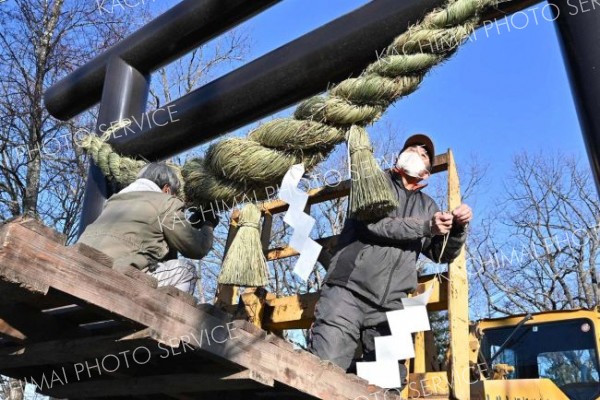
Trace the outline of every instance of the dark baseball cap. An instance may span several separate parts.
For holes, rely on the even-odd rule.
[[[434,145],[431,139],[427,135],[423,134],[416,134],[411,136],[406,140],[402,149],[400,153],[401,153],[409,147],[417,145],[420,146],[424,146],[425,149],[428,155],[430,160],[430,164],[433,165],[434,160],[435,156],[435,150]]]

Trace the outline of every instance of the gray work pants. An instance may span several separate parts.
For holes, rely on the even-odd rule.
[[[315,321],[311,329],[311,339],[309,345],[309,350],[322,359],[331,361],[345,370],[349,370],[360,342],[362,346],[362,356],[361,361],[375,361],[375,347],[374,338],[380,336],[387,336],[391,334],[385,312],[389,311],[357,296],[352,292],[343,287],[325,284],[322,288],[320,298],[315,309]],[[405,381],[406,369],[401,362],[400,367],[401,381]]]

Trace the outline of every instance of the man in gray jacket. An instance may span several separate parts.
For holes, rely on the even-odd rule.
[[[339,239],[337,249],[332,258],[315,312],[316,319],[311,331],[310,351],[325,360],[329,360],[348,371],[360,341],[362,345],[363,361],[375,361],[374,337],[390,335],[385,312],[402,308],[401,300],[417,288],[416,262],[421,253],[436,263],[449,263],[457,256],[466,239],[466,226],[472,218],[472,211],[465,203],[450,212],[442,213],[431,197],[420,191],[425,185],[420,182],[429,177],[435,153],[431,139],[425,135],[414,135],[407,140],[399,156],[395,167],[388,173],[389,183],[399,202],[399,207],[384,218],[369,222],[362,222],[348,218]],[[448,234],[446,246],[443,250],[444,236]],[[407,373],[401,364],[401,375]]]
[[[78,241],[95,248],[113,258],[113,265],[130,265],[154,275],[159,280],[159,286],[171,285],[192,294],[197,276],[195,264],[188,259],[177,259],[177,252],[190,259],[202,259],[210,250],[213,243],[213,230],[218,222],[218,217],[203,215],[200,219],[193,215],[190,219],[191,223],[186,219],[183,202],[176,197],[180,184],[176,171],[164,163],[151,163],[141,170],[136,181],[108,199],[100,216],[86,228]]]

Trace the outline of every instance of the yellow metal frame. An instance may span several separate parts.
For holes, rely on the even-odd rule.
[[[494,399],[511,400],[570,400],[550,379],[520,379],[518,380],[488,380],[480,381],[471,385],[471,400],[490,400]]]
[[[534,325],[542,323],[586,318],[590,319],[594,324],[596,331],[599,349],[600,347],[600,312],[596,310],[583,310],[571,310],[549,311],[532,314],[532,319],[526,322],[525,325]],[[479,329],[483,330],[491,328],[508,327],[514,326],[520,322],[526,314],[519,314],[507,317],[484,319],[479,321],[477,325]]]
[[[568,400],[567,396],[549,379],[541,378],[537,379],[491,380],[479,382],[471,387],[471,399],[475,400],[494,399],[499,396],[503,399],[514,400],[526,398],[533,400]],[[600,310],[579,310],[548,311],[532,314],[532,318],[523,324],[527,326],[553,322],[580,319],[586,319],[593,323],[596,342],[596,350],[600,349]],[[474,326],[476,330],[484,332],[488,329],[507,327],[513,327],[523,320],[526,314],[513,315],[513,316],[481,320]]]

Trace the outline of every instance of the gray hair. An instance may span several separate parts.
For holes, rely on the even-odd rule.
[[[148,164],[141,169],[136,178],[142,178],[147,179],[155,183],[162,189],[165,185],[169,185],[173,194],[175,194],[179,191],[180,185],[177,173],[174,168],[169,166],[163,162],[156,162]]]

